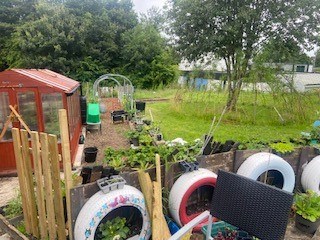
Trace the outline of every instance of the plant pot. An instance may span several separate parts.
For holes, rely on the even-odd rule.
[[[136,103],[136,108],[137,110],[142,112],[146,110],[145,109],[146,102],[138,101]]]
[[[134,146],[139,146],[139,138],[131,138],[131,141]]]
[[[96,147],[88,147],[84,149],[85,161],[89,163],[95,162],[96,160],[96,158],[98,150]]]
[[[161,141],[163,139],[163,135],[161,134],[157,134],[156,136],[156,140],[159,141]]]
[[[314,234],[318,227],[319,227],[320,223],[320,217],[316,222],[312,222],[302,217],[301,215],[297,214],[296,215],[295,222],[295,226],[300,230],[307,233]]]

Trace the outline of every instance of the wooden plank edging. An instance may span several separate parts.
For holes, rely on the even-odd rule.
[[[7,233],[15,240],[29,240],[29,238],[28,238],[16,229],[4,216],[0,214],[0,228]]]

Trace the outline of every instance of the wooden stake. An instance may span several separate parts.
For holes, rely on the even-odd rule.
[[[55,214],[54,210],[53,191],[52,186],[51,167],[49,157],[48,137],[46,133],[40,133],[41,155],[43,167],[43,174],[44,180],[46,205],[49,234],[49,238],[50,240],[54,240],[56,239],[56,235]]]
[[[161,188],[159,182],[153,182],[153,192],[154,190],[153,199],[153,206],[152,225],[152,239],[155,240],[162,240],[166,239],[163,235],[163,230],[162,232],[163,227],[162,225],[163,223],[162,218],[163,220],[162,205],[162,199]]]
[[[47,224],[45,206],[44,193],[43,191],[44,187],[42,175],[42,167],[40,151],[40,145],[38,132],[34,131],[31,132],[32,152],[34,165],[35,177],[37,189],[36,194],[37,198],[37,202],[39,217],[39,222],[40,234],[41,238],[39,239],[46,239],[48,230],[47,229]]]
[[[65,179],[66,193],[67,212],[68,220],[69,239],[73,240],[73,236],[71,209],[71,204],[70,189],[72,188],[73,184],[72,180],[71,163],[70,146],[69,133],[68,124],[67,113],[65,109],[60,109],[59,112],[59,120],[61,139],[62,154],[63,160],[63,166]]]
[[[33,172],[32,168],[30,155],[29,146],[28,132],[26,130],[22,129],[20,131],[21,135],[22,147],[22,153],[24,161],[23,162],[23,168],[25,172],[26,180],[27,192],[28,194],[27,199],[28,203],[28,207],[31,211],[27,214],[30,214],[30,222],[32,230],[32,234],[37,238],[39,238],[38,217],[36,206],[36,201],[34,189]]]
[[[161,170],[160,155],[158,154],[156,154],[156,160],[155,158],[156,162],[156,181],[160,184],[160,188],[162,188],[161,183]]]
[[[26,177],[24,176],[23,165],[23,158],[21,150],[21,142],[19,129],[13,127],[12,131],[13,143],[17,169],[18,174],[18,178],[22,200],[23,213],[26,230],[29,233],[31,233],[31,229],[29,216],[28,213],[29,211],[27,201],[27,194],[26,189],[27,191],[26,182]]]
[[[153,187],[151,179],[149,174],[144,172],[145,171],[140,170],[138,173],[138,177],[141,189],[143,193],[145,200],[147,208],[150,218],[152,218],[153,214],[152,216],[153,200]]]
[[[60,182],[60,175],[59,154],[58,149],[57,136],[53,135],[49,135],[48,139],[49,143],[50,158],[51,164],[52,176],[52,180],[54,192],[54,200],[55,212],[57,223],[58,240],[66,240],[65,227],[64,209],[63,205],[61,189]]]
[[[161,170],[160,155],[158,154],[156,154],[156,179],[160,189],[160,196],[161,202],[160,200],[161,206],[161,210],[158,211],[161,211],[161,223],[162,235],[164,238],[165,239],[169,239],[171,236],[169,229],[163,214],[162,203],[162,191],[161,174]]]
[[[15,115],[26,130],[30,135],[31,133],[31,131],[27,125],[19,114],[15,109],[15,108],[10,105],[9,106],[11,110]]]
[[[1,141],[6,132],[8,127],[9,127],[10,121],[11,123],[14,117],[15,116],[13,112],[11,112],[7,119],[7,120],[4,125],[0,135],[0,141]],[[15,105],[14,108],[15,110],[17,107],[17,105]]]

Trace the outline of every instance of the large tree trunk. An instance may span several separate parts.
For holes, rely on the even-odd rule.
[[[237,103],[240,93],[242,84],[242,80],[238,79],[240,80],[234,80],[238,82],[235,83],[236,87],[232,89],[229,89],[228,93],[228,97],[226,105],[226,110],[229,111],[235,111],[236,109]]]

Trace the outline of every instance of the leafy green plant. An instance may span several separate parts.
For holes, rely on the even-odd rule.
[[[13,218],[22,214],[23,213],[22,202],[21,193],[19,192],[16,198],[13,199],[9,201],[7,206],[4,208],[4,212],[6,216],[8,219]]]
[[[139,139],[140,144],[147,146],[151,145],[153,140],[151,136],[148,134],[144,134],[140,136]]]
[[[288,142],[277,142],[279,143],[274,143],[270,144],[270,147],[277,152],[283,154],[289,153],[293,151],[294,149],[294,145],[292,143]]]
[[[130,139],[135,138],[139,138],[139,137],[141,133],[137,131],[133,130],[134,131],[130,131],[126,132],[127,139],[128,138]]]
[[[310,132],[310,138],[314,140],[320,140],[320,127],[313,127],[311,131]]]
[[[117,217],[99,226],[99,230],[101,231],[102,236],[102,240],[110,240],[117,239],[121,240],[123,239],[127,239],[128,233],[129,235],[130,230],[126,225],[126,218],[123,218]]]
[[[294,207],[296,211],[296,213],[300,215],[304,218],[312,222],[314,222],[318,219],[320,218],[320,195],[319,195],[315,192],[311,190],[307,190],[307,192],[305,193],[299,193],[295,195],[295,200]]]

